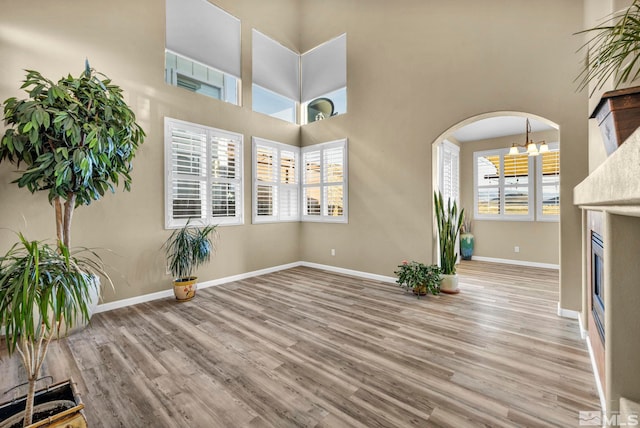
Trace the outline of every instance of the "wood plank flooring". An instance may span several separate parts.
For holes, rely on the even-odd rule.
[[[44,371],[58,381],[73,376],[85,403],[90,427],[463,427],[467,426],[510,427],[578,426],[579,410],[600,410],[589,358],[576,321],[557,317],[558,271],[464,261],[459,270],[462,293],[417,299],[394,285],[301,267],[201,290],[192,302],[180,303],[167,299],[95,315],[90,328],[52,345]],[[0,355],[0,386],[3,391],[25,379],[16,356],[8,359],[3,345]]]

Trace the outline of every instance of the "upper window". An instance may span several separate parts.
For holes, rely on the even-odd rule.
[[[550,144],[551,150],[535,157],[530,156],[526,153],[515,155],[508,155],[508,149],[491,150],[474,153],[474,215],[476,219],[519,220],[525,221],[542,220],[557,220],[559,213],[559,152],[556,144]]]
[[[253,68],[252,102],[254,111],[272,116],[293,123],[297,122],[297,108],[300,91],[300,78],[299,55],[295,52],[289,49],[254,29],[252,38],[253,44],[252,58]]]
[[[301,149],[302,157],[302,176],[302,221],[310,221],[348,222],[347,210],[348,193],[347,178],[347,140],[341,140],[307,147]]]
[[[165,227],[170,228],[182,227],[189,219],[197,219],[204,224],[236,225],[243,223],[242,196],[242,150],[243,136],[239,134],[173,119],[165,118],[165,166],[166,170],[165,193]]]
[[[538,156],[537,175],[537,219],[541,220],[558,221],[560,213],[560,153],[558,143],[553,143],[549,145],[549,151],[542,153]]]
[[[166,33],[165,82],[198,93],[239,105],[240,76],[241,71],[240,52],[240,20],[205,0],[166,0]]]
[[[309,123],[347,112],[347,94],[346,33],[301,55],[301,100],[303,104],[302,113],[303,111],[302,123]]]
[[[263,222],[300,221],[299,198],[299,175],[298,168],[300,149],[296,147],[253,137],[253,223]]]

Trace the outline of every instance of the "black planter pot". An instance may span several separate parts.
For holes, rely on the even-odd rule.
[[[33,424],[28,426],[34,428],[39,427],[87,427],[86,419],[83,411],[84,405],[76,391],[74,382],[70,379],[36,391],[34,399],[34,415]],[[15,426],[22,427],[23,414],[25,409],[26,396],[22,396],[17,399],[0,404],[0,428],[8,428]],[[36,419],[40,412],[41,420]]]

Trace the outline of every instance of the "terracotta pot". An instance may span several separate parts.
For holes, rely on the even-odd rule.
[[[413,294],[415,294],[419,296],[423,296],[427,295],[427,289],[426,285],[421,285],[413,288]]]
[[[186,278],[177,280],[173,282],[174,288],[174,294],[177,300],[182,302],[191,300],[195,296],[197,288],[197,277]]]

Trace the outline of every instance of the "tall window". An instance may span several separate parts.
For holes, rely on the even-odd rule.
[[[298,167],[300,149],[295,147],[254,137],[253,142],[253,223],[263,222],[300,221],[299,198],[299,176]]]
[[[517,220],[530,221],[536,220],[543,221],[557,221],[559,217],[559,190],[560,176],[558,143],[551,143],[549,152],[543,153],[535,157],[530,157],[525,153],[514,155],[508,155],[508,149],[501,149],[478,152],[474,152],[474,213],[476,219]]]
[[[166,26],[165,81],[172,85],[238,105],[240,99],[239,94],[241,70],[240,35],[240,20],[205,0],[166,0]]]
[[[243,223],[242,204],[242,135],[230,132],[169,118],[165,118],[165,166],[166,170],[165,193],[165,227],[170,228],[182,227],[189,219],[198,219],[201,224],[213,224],[230,225]]]
[[[558,221],[560,212],[560,155],[559,146],[556,142],[549,145],[550,150],[538,156],[537,181],[537,220]]]
[[[302,221],[311,221],[347,222],[347,190],[347,140],[341,140],[302,148],[302,165],[303,169],[302,192]]]

